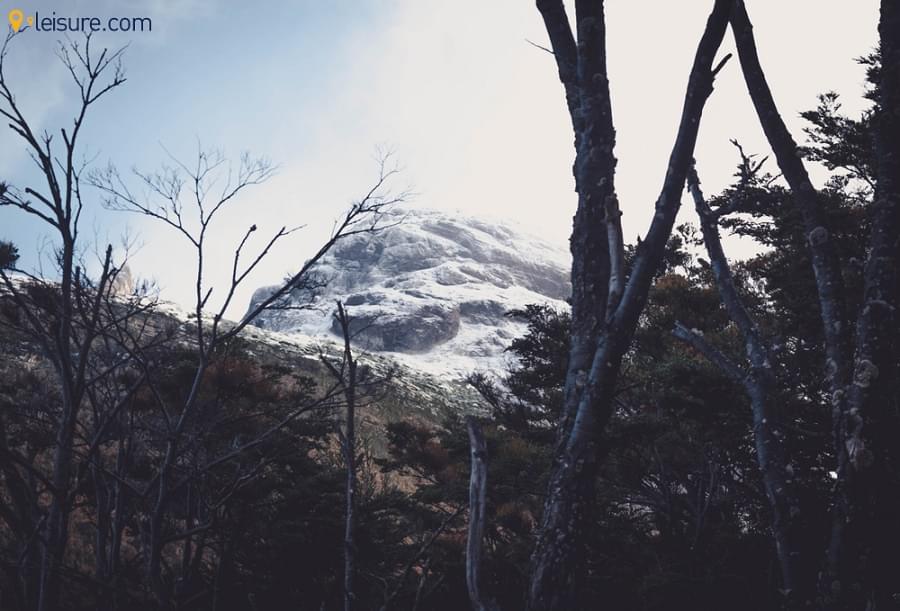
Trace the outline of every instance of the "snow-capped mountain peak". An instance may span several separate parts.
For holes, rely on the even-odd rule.
[[[497,223],[435,210],[395,210],[385,224],[394,225],[377,233],[352,236],[338,242],[314,270],[328,283],[313,299],[312,309],[283,309],[264,313],[255,324],[282,333],[335,338],[339,332],[331,315],[336,299],[344,302],[353,321],[356,345],[363,350],[388,354],[404,364],[433,373],[462,375],[475,369],[501,366],[508,343],[523,332],[523,324],[504,315],[509,311],[533,303],[547,303],[561,309],[567,307],[564,300],[569,294],[569,254],[562,246],[552,245],[506,223]],[[269,287],[257,290],[252,303],[257,303],[273,290]],[[294,299],[305,304],[310,296],[297,294]]]

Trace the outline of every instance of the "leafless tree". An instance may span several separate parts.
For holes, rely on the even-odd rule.
[[[343,341],[342,359],[339,364],[332,363],[330,359],[323,355],[322,360],[339,384],[344,397],[345,415],[343,432],[340,436],[346,476],[345,489],[345,523],[343,547],[344,561],[343,595],[345,611],[351,611],[356,597],[354,591],[355,559],[355,514],[357,483],[356,455],[357,451],[356,426],[356,411],[358,376],[358,363],[354,356],[351,346],[352,335],[350,318],[346,312],[342,302],[338,301],[334,317],[340,328]]]
[[[543,18],[565,94],[575,136],[576,158],[573,171],[579,200],[572,231],[572,337],[555,461],[532,562],[529,609],[578,609],[585,575],[584,536],[589,518],[598,458],[598,440],[611,414],[619,369],[646,301],[652,278],[661,260],[675,220],[698,133],[703,108],[724,60],[714,67],[713,61],[727,29],[731,0],[716,0],[699,45],[689,78],[680,124],[652,222],[644,240],[639,244],[630,274],[625,268],[620,212],[614,185],[616,160],[613,153],[615,139],[606,66],[604,2],[600,0],[577,1],[574,33],[561,0],[538,0],[537,6]]]
[[[113,165],[91,176],[91,183],[106,195],[108,208],[141,214],[166,224],[191,245],[195,253],[194,299],[193,310],[195,319],[193,344],[197,362],[190,388],[174,407],[160,401],[167,441],[152,482],[154,500],[147,527],[147,575],[159,604],[166,604],[170,594],[162,576],[163,549],[172,539],[165,535],[165,520],[177,491],[185,488],[194,474],[175,475],[185,453],[198,440],[197,413],[202,407],[201,390],[211,368],[229,348],[242,331],[267,309],[283,306],[295,291],[318,283],[315,266],[336,243],[350,236],[375,232],[383,228],[384,215],[394,205],[404,200],[406,193],[392,193],[388,185],[398,171],[388,155],[379,160],[379,173],[374,185],[343,215],[318,251],[295,273],[267,297],[256,304],[236,323],[226,323],[225,315],[237,291],[280,240],[296,231],[284,226],[272,234],[246,263],[242,263],[257,225],[251,225],[233,250],[230,280],[215,308],[211,300],[215,288],[207,283],[208,243],[215,219],[243,190],[269,179],[273,167],[265,160],[242,156],[237,169],[232,172],[222,154],[199,149],[195,163],[190,166],[176,159],[173,166],[154,173],[133,172],[149,194],[146,199],[136,195],[126,179]],[[211,459],[199,469],[200,473],[238,459],[246,450],[261,445],[268,437],[308,411],[311,406],[303,405],[288,413],[263,435],[238,444],[232,451]]]
[[[10,31],[0,49],[0,111],[12,132],[22,140],[39,171],[40,183],[20,187],[6,183],[0,191],[0,204],[36,218],[51,231],[53,272],[50,280],[9,265],[0,270],[4,291],[14,305],[23,329],[52,366],[58,395],[46,411],[54,439],[46,451],[52,466],[47,474],[42,473],[35,456],[26,459],[8,444],[4,449],[4,471],[9,489],[46,499],[26,508],[27,496],[13,495],[23,517],[31,512],[31,519],[16,525],[31,532],[23,550],[22,599],[24,608],[46,610],[58,608],[63,562],[69,539],[69,521],[76,499],[86,483],[92,462],[117,418],[139,384],[139,379],[125,385],[113,383],[130,364],[130,358],[109,343],[111,330],[149,307],[140,298],[117,300],[112,295],[121,266],[115,263],[111,245],[100,251],[98,273],[90,275],[84,256],[89,244],[81,235],[81,218],[86,204],[82,189],[87,162],[80,160],[80,138],[88,116],[98,101],[126,81],[120,62],[123,50],[93,49],[90,35],[81,41],[61,43],[57,53],[78,91],[77,104],[71,127],[60,129],[57,140],[51,132],[36,133],[19,104],[4,70],[12,42],[18,35]]]
[[[330,373],[337,386],[344,407],[343,428],[337,427],[345,473],[345,509],[343,550],[344,562],[343,588],[344,608],[348,611],[356,606],[357,600],[354,583],[357,571],[356,560],[356,515],[360,477],[359,442],[357,434],[358,407],[364,408],[380,398],[390,382],[397,374],[393,368],[375,375],[370,367],[360,365],[359,356],[355,354],[352,345],[353,340],[368,329],[369,325],[357,327],[342,302],[338,299],[333,315],[340,333],[342,344],[340,357],[336,358],[324,353],[320,355],[320,359]]]
[[[0,110],[13,132],[25,142],[45,184],[22,187],[2,182],[0,204],[39,219],[54,231],[54,278],[17,268],[15,252],[4,250],[0,275],[5,299],[13,302],[20,320],[14,321],[52,364],[59,388],[49,395],[59,406],[47,405],[54,440],[37,450],[12,446],[3,426],[0,463],[12,506],[3,505],[0,517],[22,535],[18,598],[26,609],[53,609],[58,605],[71,514],[78,498],[87,495],[97,518],[94,544],[96,583],[105,592],[100,607],[116,607],[124,529],[141,515],[146,515],[146,573],[160,604],[167,605],[173,596],[162,580],[163,555],[179,544],[182,578],[200,567],[217,512],[265,467],[267,457],[258,451],[300,417],[329,404],[335,389],[325,389],[321,397],[282,409],[250,438],[237,438],[228,449],[211,452],[204,447],[223,418],[201,419],[210,406],[199,398],[211,370],[222,362],[239,334],[265,310],[286,302],[292,292],[317,282],[312,270],[330,248],[344,237],[380,230],[385,212],[407,195],[389,191],[389,184],[397,172],[388,155],[380,159],[379,174],[372,188],[346,211],[316,254],[296,273],[234,324],[223,318],[238,290],[278,242],[294,230],[280,228],[247,260],[256,225],[249,227],[234,249],[230,281],[213,309],[207,278],[210,228],[220,212],[247,188],[265,181],[273,172],[270,163],[244,156],[232,174],[222,154],[200,151],[192,168],[180,163],[153,174],[135,174],[150,197],[137,198],[114,166],[87,175],[88,163],[79,161],[79,138],[89,110],[98,100],[126,81],[120,63],[123,50],[93,50],[90,38],[61,45],[58,55],[77,86],[80,101],[71,129],[61,129],[61,147],[50,133],[36,134],[19,106],[3,69],[14,34],[8,35],[0,51]],[[125,262],[114,262],[112,246],[101,253],[98,272],[91,278],[82,257],[89,245],[80,234],[80,220],[86,206],[83,185],[99,189],[109,207],[137,212],[168,224],[195,248],[196,266],[193,337],[185,339],[154,313],[155,301],[146,293],[121,296],[118,279]],[[192,345],[197,361],[189,390],[175,402],[161,392],[162,352]],[[129,472],[135,459],[152,468],[153,476],[142,484]],[[152,417],[133,405],[137,392],[152,404]],[[46,474],[37,466],[36,455],[43,450],[53,468]]]

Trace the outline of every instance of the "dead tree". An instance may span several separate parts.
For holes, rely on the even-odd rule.
[[[118,273],[111,246],[104,249],[96,277],[90,277],[81,258],[88,245],[81,236],[80,218],[85,207],[82,186],[86,164],[78,161],[81,134],[88,115],[97,102],[126,81],[120,62],[123,50],[92,50],[90,35],[81,42],[62,43],[57,53],[79,91],[72,126],[60,130],[58,141],[50,132],[35,133],[3,72],[11,43],[17,35],[10,30],[0,50],[0,111],[13,133],[23,140],[39,171],[41,183],[20,187],[5,184],[0,192],[0,206],[10,207],[37,219],[52,231],[54,279],[49,281],[20,269],[0,269],[0,280],[23,319],[23,326],[53,367],[58,388],[58,408],[53,414],[54,444],[49,450],[50,473],[39,478],[43,494],[47,499],[46,510],[34,526],[31,540],[40,547],[40,566],[24,577],[25,606],[42,610],[56,609],[59,603],[63,562],[69,539],[69,522],[75,498],[81,488],[86,464],[104,439],[102,434],[89,442],[87,451],[75,447],[85,445],[77,437],[82,426],[86,401],[95,381],[94,356],[107,327],[111,289]],[[94,420],[100,434],[117,409],[113,407]],[[13,472],[27,467],[21,462],[14,466],[6,465],[6,477],[16,480]],[[4,460],[11,460],[16,455],[11,447]],[[31,467],[31,475],[38,475],[36,467]],[[118,397],[114,402],[125,401],[128,397]],[[105,375],[125,364],[121,362]]]
[[[338,301],[334,317],[340,328],[343,341],[343,350],[341,364],[337,366],[324,356],[320,357],[340,385],[344,398],[345,411],[344,430],[340,435],[340,439],[345,467],[345,524],[343,545],[344,565],[343,593],[345,611],[351,611],[355,598],[354,590],[355,558],[355,514],[357,482],[356,455],[356,425],[357,375],[358,363],[351,348],[351,322],[341,301]]]
[[[177,491],[184,489],[194,475],[178,474],[186,451],[203,431],[196,427],[196,414],[201,408],[201,390],[211,368],[246,327],[263,312],[273,307],[284,307],[292,294],[317,286],[316,266],[333,246],[349,236],[376,232],[384,227],[383,217],[390,208],[405,199],[407,193],[391,193],[389,183],[398,172],[387,155],[380,160],[379,173],[374,185],[336,223],[330,235],[310,259],[267,297],[256,304],[236,323],[226,323],[225,315],[237,291],[277,243],[296,231],[283,226],[267,238],[247,262],[243,262],[257,226],[252,224],[235,247],[231,263],[231,277],[217,305],[212,304],[213,287],[207,282],[208,240],[217,217],[243,190],[269,179],[273,167],[265,160],[243,155],[236,171],[232,171],[221,153],[199,149],[195,164],[190,166],[173,158],[175,166],[156,173],[135,172],[135,177],[150,194],[148,198],[136,196],[124,178],[113,165],[91,176],[91,183],[105,194],[108,208],[144,215],[166,224],[191,245],[195,253],[194,300],[192,307],[195,320],[193,344],[197,361],[190,386],[176,406],[158,403],[165,430],[165,445],[149,490],[142,493],[154,498],[147,525],[147,577],[159,604],[167,605],[171,597],[162,574],[164,548],[174,540],[165,533],[166,520]],[[239,459],[246,450],[257,447],[312,407],[305,405],[290,411],[261,436],[240,443],[229,453],[210,459],[192,473],[201,473]],[[328,402],[324,399],[315,403],[320,407]],[[214,191],[216,184],[225,184],[220,190]],[[329,389],[325,394],[330,397],[335,389]]]
[[[345,522],[343,546],[344,563],[343,592],[345,610],[349,611],[358,602],[354,584],[357,571],[356,560],[356,511],[358,503],[359,471],[357,424],[358,419],[357,408],[363,408],[382,398],[396,372],[393,368],[375,376],[370,367],[360,367],[358,355],[354,354],[352,343],[357,336],[369,329],[368,325],[358,327],[342,303],[338,299],[333,316],[340,330],[342,344],[340,359],[335,359],[323,353],[319,358],[334,379],[338,392],[342,396],[344,409],[343,430],[338,426],[337,431],[345,468]],[[413,567],[448,524],[444,524],[409,562],[395,588],[386,597],[381,609],[386,609],[397,596]]]
[[[599,438],[612,412],[613,397],[622,359],[629,346],[677,214],[705,103],[712,91],[714,78],[725,62],[712,66],[727,27],[731,0],[716,0],[699,44],[689,78],[679,128],[653,218],[645,239],[638,246],[633,265],[626,279],[619,205],[614,186],[616,160],[613,153],[615,140],[606,67],[604,1],[576,1],[576,35],[572,30],[562,0],[538,0],[537,5],[543,18],[564,89],[575,136],[576,158],[573,171],[579,200],[571,237],[572,266],[572,337],[555,461],[532,562],[529,607],[532,611],[578,608],[585,577],[584,535],[587,531],[597,466]]]
[[[466,550],[466,579],[469,598],[474,611],[491,611],[496,607],[488,602],[481,587],[482,561],[486,515],[487,469],[487,446],[483,433],[474,418],[470,417],[466,421],[470,447],[470,471],[468,528]]]
[[[812,604],[813,587],[810,580],[814,573],[809,570],[809,550],[804,548],[803,514],[791,473],[790,461],[784,447],[784,431],[778,407],[778,389],[771,346],[747,310],[738,292],[719,234],[719,220],[728,213],[740,211],[723,208],[711,209],[704,198],[696,170],[692,167],[688,177],[688,187],[694,201],[711,270],[724,308],[741,333],[749,368],[742,367],[703,338],[701,334],[678,323],[674,331],[675,336],[691,345],[746,391],[752,407],[753,434],[757,460],[772,515],[772,531],[782,579],[782,592],[790,608],[802,608]],[[742,170],[751,172],[761,166],[752,166],[749,158],[743,157]]]
[[[900,231],[900,153],[898,149],[900,93],[900,6],[888,0],[881,2],[880,39],[881,70],[878,83],[875,122],[876,183],[868,258],[865,266],[863,303],[853,330],[847,308],[847,297],[841,276],[841,262],[833,244],[820,202],[791,134],[781,118],[759,61],[751,24],[742,0],[736,0],[731,21],[745,82],[764,131],[803,220],[815,278],[825,339],[826,364],[824,368],[831,392],[833,445],[837,461],[832,533],[819,586],[820,603],[827,608],[844,609],[880,608],[887,605],[898,577],[892,557],[900,540],[900,527],[897,523],[898,500],[891,491],[900,481],[900,459],[895,448],[900,428],[897,415],[897,315],[898,235]]]

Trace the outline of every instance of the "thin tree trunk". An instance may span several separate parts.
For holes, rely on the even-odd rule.
[[[344,564],[343,594],[345,611],[351,611],[355,600],[354,585],[355,561],[355,502],[357,483],[355,416],[357,393],[357,363],[353,355],[351,344],[352,335],[350,318],[339,300],[334,316],[341,329],[344,346],[342,360],[340,368],[336,367],[331,361],[323,356],[322,360],[340,385],[344,396],[346,412],[344,430],[341,439],[346,471],[345,496],[345,524],[343,544]]]
[[[344,563],[344,603],[345,611],[351,611],[355,597],[354,593],[355,549],[355,515],[354,513],[357,481],[356,464],[355,404],[356,380],[356,363],[351,358],[349,365],[349,379],[345,390],[346,406],[345,443],[346,476],[345,499]]]
[[[843,282],[838,256],[830,241],[829,229],[816,190],[812,184],[795,142],[779,113],[759,60],[752,27],[743,0],[735,0],[730,21],[745,82],[762,127],[774,154],[779,167],[794,195],[802,218],[811,257],[826,342],[826,352],[832,392],[841,399],[849,371],[848,355],[849,335],[843,292]]]
[[[485,439],[476,421],[471,416],[467,420],[467,425],[470,447],[469,517],[466,551],[466,581],[470,601],[474,611],[490,611],[494,607],[485,601],[481,587],[482,557],[486,512],[487,470],[487,449]]]
[[[737,0],[730,20],[746,85],[759,119],[780,169],[791,189],[801,216],[815,278],[825,341],[826,363],[825,371],[831,394],[833,443],[838,462],[838,489],[833,510],[833,533],[827,556],[826,576],[821,587],[823,596],[830,598],[832,587],[838,576],[844,528],[850,508],[850,501],[845,484],[848,476],[843,434],[848,409],[847,394],[850,372],[850,334],[845,308],[844,287],[837,253],[829,241],[830,233],[816,191],[811,182],[795,142],[779,113],[759,60],[752,26],[742,0]]]
[[[111,609],[119,609],[119,585],[121,561],[121,549],[126,523],[126,516],[128,500],[128,489],[117,479],[115,485],[115,517],[113,523],[112,541],[110,546],[108,564],[110,577],[109,582],[111,590]],[[120,440],[117,452],[116,472],[119,478],[125,477],[128,448],[124,441]]]
[[[108,564],[109,556],[109,538],[111,533],[112,511],[112,502],[108,485],[99,469],[95,464],[90,467],[95,493],[96,523],[94,545],[95,571],[95,578],[98,584],[108,584],[110,573],[110,568]],[[110,595],[109,589],[103,588],[98,597],[97,608],[101,610],[107,610],[111,608]]]
[[[676,328],[676,335],[698,347],[738,383],[744,386],[750,399],[753,419],[753,433],[757,459],[772,514],[772,527],[782,579],[781,591],[789,608],[800,608],[812,605],[814,572],[810,567],[808,550],[804,547],[803,516],[797,491],[788,472],[789,465],[783,442],[784,433],[781,427],[781,416],[777,408],[777,384],[770,347],[763,338],[760,330],[747,311],[738,293],[720,238],[718,223],[719,217],[706,204],[696,171],[692,168],[687,182],[700,220],[701,231],[715,282],[726,311],[741,333],[750,367],[749,371],[743,371],[720,354],[713,354],[714,349],[683,327]]]
[[[170,440],[167,444],[166,455],[158,479],[156,500],[148,520],[147,561],[147,572],[148,582],[157,604],[161,608],[167,608],[169,601],[162,575],[162,555],[164,544],[163,537],[164,517],[168,505],[169,483],[169,471],[168,466],[175,452],[174,441]]]
[[[72,459],[72,449],[77,412],[76,401],[70,396],[64,402],[64,416],[56,440],[57,447],[55,453],[52,482],[54,486],[48,517],[44,533],[44,548],[42,558],[38,611],[53,611],[57,608],[60,597],[61,575],[62,563],[68,541],[68,522],[70,509],[68,501]]]
[[[149,535],[147,561],[147,579],[159,607],[168,607],[171,598],[167,592],[162,573],[162,555],[165,544],[163,529],[171,495],[170,480],[178,452],[179,441],[183,435],[188,422],[188,416],[193,410],[198,400],[201,386],[210,365],[209,352],[202,348],[204,339],[200,335],[197,342],[201,345],[199,362],[193,376],[191,387],[185,399],[183,408],[174,427],[173,433],[167,442],[164,456],[155,487],[156,499],[148,521]],[[202,328],[202,312],[198,311],[198,327]]]

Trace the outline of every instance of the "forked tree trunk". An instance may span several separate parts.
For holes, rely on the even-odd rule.
[[[549,34],[575,132],[576,156],[574,172],[579,201],[572,234],[573,327],[563,409],[559,425],[557,449],[544,511],[532,560],[528,608],[532,610],[578,610],[588,603],[581,599],[587,574],[585,541],[589,535],[600,436],[612,412],[612,400],[622,359],[628,348],[675,219],[698,132],[700,119],[718,67],[713,68],[714,58],[724,36],[730,10],[731,0],[716,1],[697,51],[691,71],[679,127],[653,220],[645,240],[639,246],[627,284],[623,266],[620,213],[613,184],[615,161],[613,154],[615,135],[611,114],[605,50],[605,25],[602,1],[576,2],[577,42],[573,34],[561,0],[538,0],[538,6]]]

